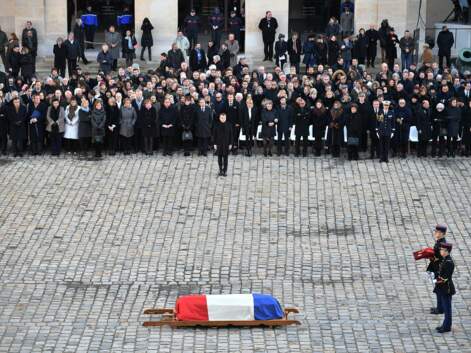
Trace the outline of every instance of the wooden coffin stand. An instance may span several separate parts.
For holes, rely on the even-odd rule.
[[[292,320],[288,318],[288,314],[293,313],[299,313],[298,308],[284,308],[284,315],[283,319],[267,320],[230,321],[189,321],[177,320],[175,310],[172,308],[163,308],[159,309],[146,309],[143,314],[150,315],[162,315],[161,321],[145,321],[143,324],[144,327],[151,327],[164,326],[166,325],[177,328],[182,327],[226,327],[230,326],[241,327],[251,327],[262,326],[269,327],[286,326],[294,324],[300,324],[299,320]]]

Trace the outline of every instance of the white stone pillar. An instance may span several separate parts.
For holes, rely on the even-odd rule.
[[[268,10],[272,11],[273,17],[277,19],[279,26],[276,33],[284,33],[288,39],[289,0],[249,0],[245,2],[246,22],[246,30],[245,47],[246,55],[249,59],[249,63],[251,63],[262,60],[264,56],[262,34],[258,27],[260,21]]]
[[[45,6],[44,21],[45,21],[43,38],[40,49],[39,55],[45,55],[49,56],[53,55],[53,47],[58,37],[62,37],[65,41],[67,34],[67,2],[62,0],[45,0]]]
[[[152,52],[153,60],[157,60],[161,52],[166,52],[170,49],[172,42],[176,39],[176,35],[178,27],[178,0],[135,0],[135,31],[139,46],[142,33],[141,28],[142,22],[145,17],[148,17],[154,27],[153,33],[154,45]]]

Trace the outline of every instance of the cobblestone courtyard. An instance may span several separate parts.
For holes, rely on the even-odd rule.
[[[394,160],[388,165],[370,161],[349,162],[327,158],[231,158],[228,178],[217,178],[217,161],[214,157],[203,158],[123,156],[109,157],[100,162],[78,159],[69,155],[57,159],[48,157],[0,160],[0,352],[397,352],[471,352],[471,160],[458,158],[453,160]],[[178,295],[193,293],[237,293],[271,292],[285,305],[300,307],[302,326],[272,329],[197,329],[143,328],[143,308],[173,306]],[[458,266],[454,274],[458,292],[454,299],[454,332],[443,335],[434,332],[442,317],[427,314],[434,301],[431,285],[424,277],[425,261],[414,262],[411,252],[432,243],[431,229],[436,222],[447,222],[450,230],[448,239],[456,245],[452,254]]]

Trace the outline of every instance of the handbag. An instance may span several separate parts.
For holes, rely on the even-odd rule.
[[[193,139],[193,135],[191,131],[183,131],[182,134],[182,140],[185,141],[192,141]]]

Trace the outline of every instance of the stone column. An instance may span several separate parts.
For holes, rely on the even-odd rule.
[[[145,17],[148,17],[154,27],[153,33],[154,45],[152,49],[152,55],[154,61],[158,59],[161,52],[167,52],[170,48],[173,41],[175,40],[178,27],[178,0],[135,0],[135,33],[140,46],[140,38],[142,34],[141,28],[142,22]],[[140,52],[136,54],[140,56]]]
[[[260,21],[268,10],[272,11],[273,15],[277,20],[279,26],[276,33],[284,33],[288,39],[289,0],[250,0],[245,2],[246,20],[246,27],[245,50],[250,63],[258,62],[262,60],[264,56],[262,34],[258,27]]]
[[[55,43],[58,37],[62,37],[65,41],[67,37],[67,18],[68,14],[67,9],[67,2],[63,0],[45,0],[45,10],[44,17],[45,23],[43,37],[43,42],[41,43],[40,54],[49,56],[53,55],[52,50]]]

